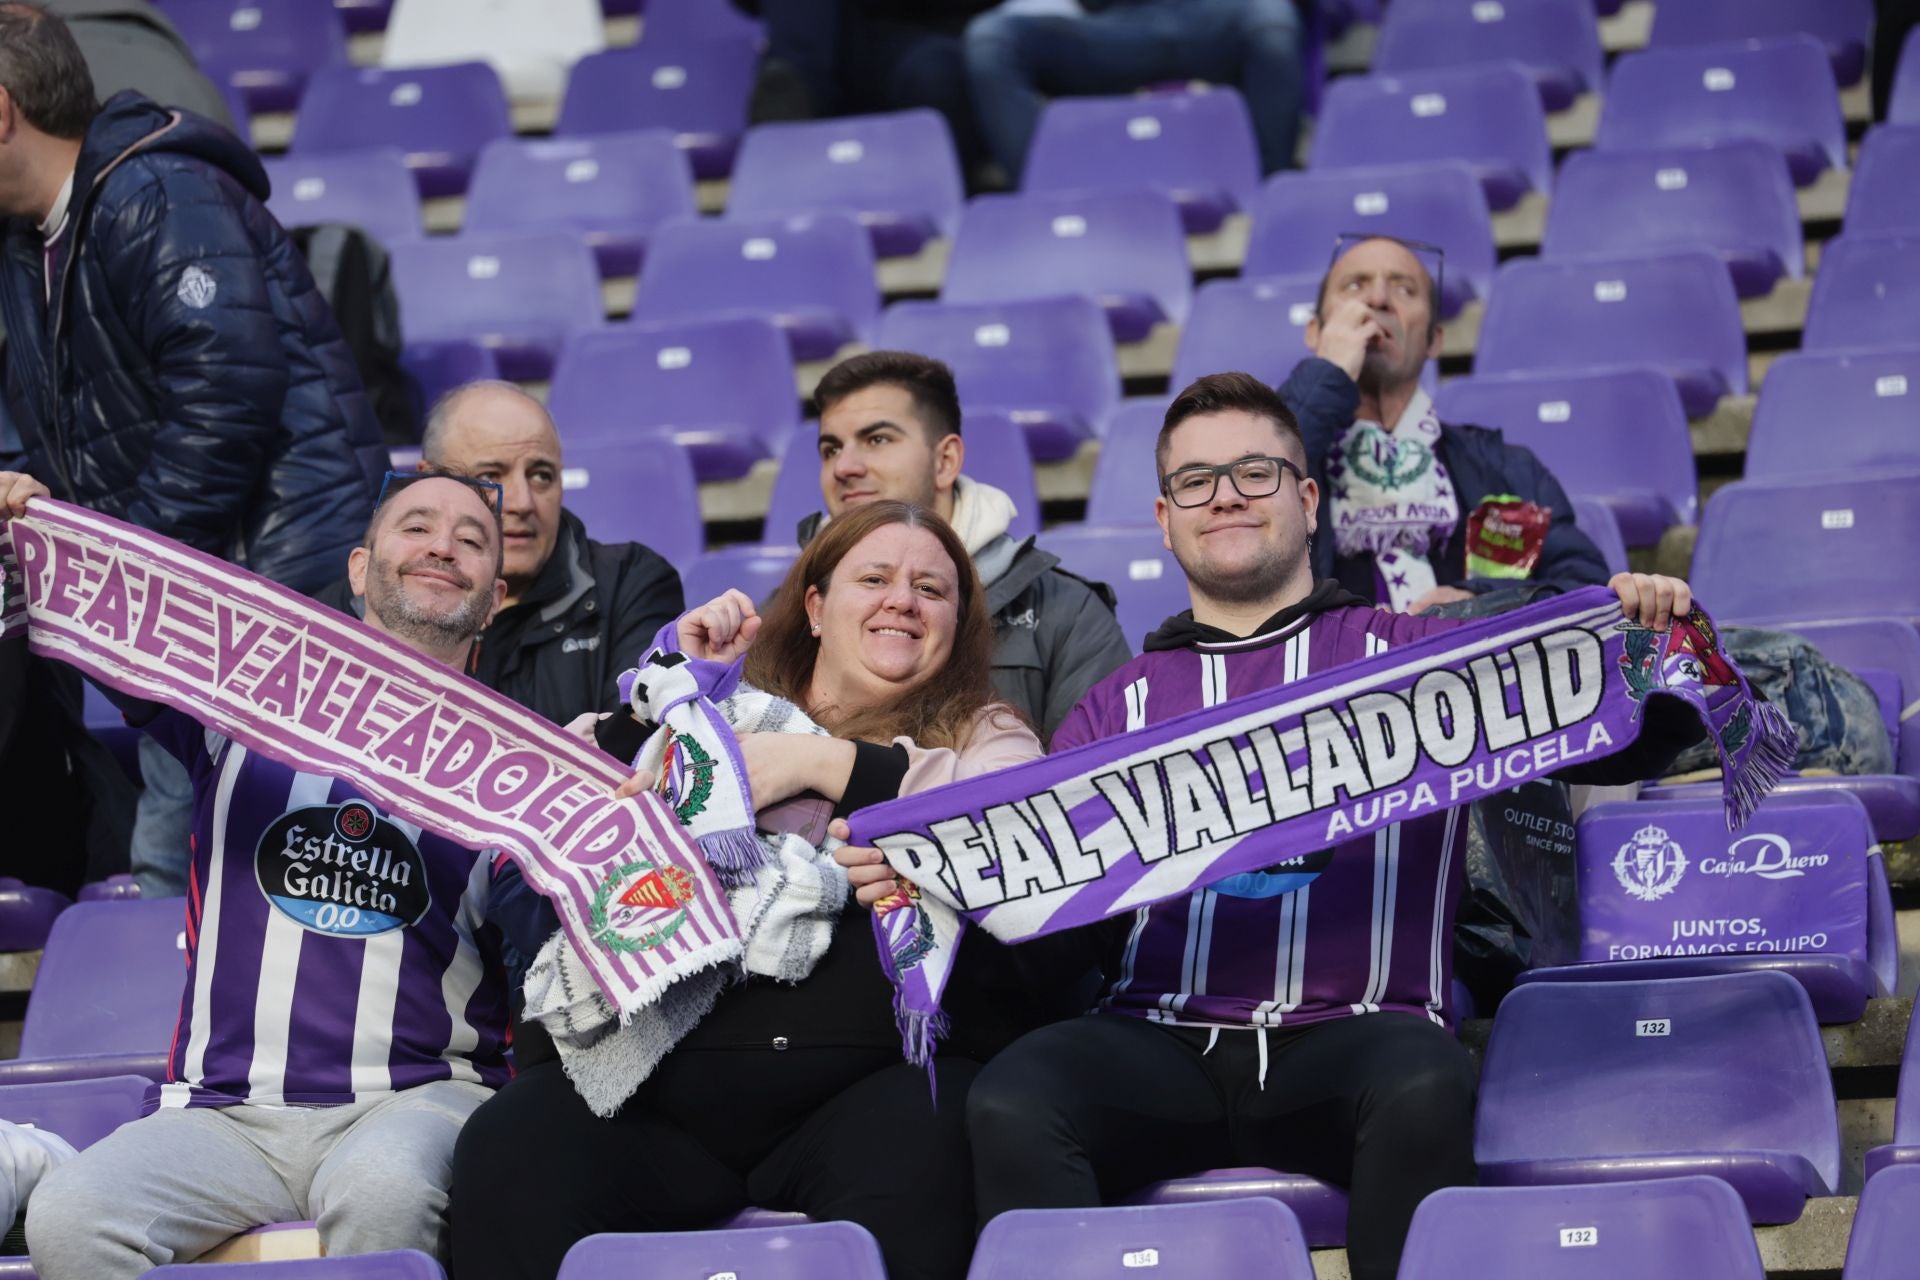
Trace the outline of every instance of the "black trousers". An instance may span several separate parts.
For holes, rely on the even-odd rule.
[[[1475,1183],[1471,1125],[1477,1079],[1467,1052],[1446,1029],[1410,1015],[1383,1012],[1300,1028],[1268,1030],[1264,1085],[1256,1031],[1223,1029],[1209,1051],[1210,1031],[1100,1013],[1049,1026],[1023,1037],[984,1068],[968,1100],[968,1118],[981,1223],[1010,1208],[1088,1207],[1110,1203],[1151,1182],[1220,1167],[1256,1165],[1303,1173],[1349,1188],[1348,1252],[1354,1280],[1393,1280],[1413,1212],[1424,1195],[1443,1187]]]
[[[588,1234],[706,1229],[748,1205],[803,1211],[817,1220],[852,1220],[875,1235],[893,1280],[957,1280],[965,1275],[973,1249],[975,1214],[964,1124],[966,1094],[980,1067],[963,1057],[937,1059],[938,1106],[924,1070],[903,1062],[895,1049],[675,1052],[622,1110],[607,1120],[592,1115],[554,1060],[526,1069],[470,1117],[457,1144],[452,1185],[453,1275],[459,1280],[551,1280],[570,1245]]]

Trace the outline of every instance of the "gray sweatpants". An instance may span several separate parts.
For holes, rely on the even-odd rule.
[[[27,1234],[31,1258],[41,1280],[122,1280],[170,1262],[191,1260],[231,1237],[257,1226],[315,1218],[322,1246],[331,1255],[412,1248],[446,1259],[448,1190],[455,1142],[465,1119],[492,1091],[475,1083],[442,1081],[354,1105],[316,1108],[252,1106],[163,1110],[125,1126],[59,1167],[40,1184],[28,1205]]]

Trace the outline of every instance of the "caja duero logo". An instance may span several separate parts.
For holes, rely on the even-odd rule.
[[[378,815],[365,801],[350,800],[338,805],[315,805],[288,811],[267,828],[256,851],[256,870],[259,887],[275,908],[307,929],[342,937],[368,937],[417,923],[431,904],[424,862],[415,844],[402,829]]]

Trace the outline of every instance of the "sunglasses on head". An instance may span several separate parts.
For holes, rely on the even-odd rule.
[[[492,509],[497,519],[501,517],[503,508],[503,489],[498,483],[439,470],[391,471],[386,472],[375,505],[377,509],[385,504],[390,496],[396,494],[413,483],[429,479],[448,479],[464,485],[474,490]]]

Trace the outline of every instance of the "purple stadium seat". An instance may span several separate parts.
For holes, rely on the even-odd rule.
[[[1283,1203],[1297,1218],[1305,1243],[1313,1249],[1345,1246],[1349,1200],[1346,1191],[1305,1175],[1251,1167],[1211,1170],[1189,1177],[1152,1184],[1127,1199],[1129,1204],[1164,1205],[1202,1203],[1262,1196]]]
[[[1915,175],[1920,173],[1920,124],[1910,125],[1881,125],[1869,130],[1862,143],[1848,195],[1844,231],[1852,235],[1881,233],[1920,232],[1920,181]]]
[[[1801,344],[1802,351],[1824,351],[1912,344],[1920,327],[1920,231],[1909,235],[1842,236],[1825,244],[1811,296]]]
[[[657,324],[610,327],[570,339],[556,366],[547,406],[570,448],[573,442],[632,441],[643,432],[665,432],[690,453],[700,480],[732,479],[744,474],[792,432],[799,420],[799,402],[787,340],[771,321],[749,315]]]
[[[267,207],[286,228],[327,223],[342,223],[357,226],[386,246],[419,239],[424,234],[418,189],[403,152],[393,147],[336,154],[303,154],[262,159],[272,187]]]
[[[577,233],[535,232],[516,234],[476,234],[429,239],[395,247],[391,257],[393,282],[402,307],[403,327],[408,343],[456,338],[476,339],[494,351],[502,376],[520,381],[548,378],[563,342],[571,335],[601,326],[603,318],[599,278],[591,251]]]
[[[1718,259],[1702,251],[1675,251],[1629,258],[1556,260],[1521,259],[1503,263],[1482,321],[1475,357],[1476,373],[1543,372],[1650,366],[1664,370],[1676,383],[1689,417],[1705,416],[1723,394],[1745,394],[1748,384],[1745,335],[1730,275]]]
[[[66,896],[48,888],[28,885],[14,877],[0,875],[0,952],[38,951],[44,944],[56,917],[71,904]]]
[[[1192,275],[1178,210],[1170,198],[1156,191],[1137,190],[978,197],[966,207],[954,240],[941,298],[950,303],[997,303],[1076,293],[1088,295],[1104,307],[1117,342],[1139,341],[1161,322],[1184,324],[1191,300]]]
[[[1746,297],[1766,295],[1783,275],[1798,280],[1806,274],[1800,218],[1790,175],[1779,151],[1768,143],[1737,139],[1712,146],[1622,151],[1588,151],[1572,153],[1560,168],[1541,248],[1548,258],[1590,254],[1618,255],[1668,249],[1706,249],[1718,255],[1728,264],[1738,295]]]
[[[1783,354],[1772,363],[1760,390],[1745,462],[1747,479],[1794,479],[1825,471],[1920,467],[1920,346],[1869,351]]]
[[[1154,397],[1124,401],[1110,416],[1089,487],[1085,522],[1092,526],[1121,526],[1136,525],[1156,528],[1155,501],[1160,494],[1153,451],[1170,397]]]
[[[1833,1195],[1839,1185],[1840,1153],[1833,1087],[1817,1023],[1803,986],[1781,973],[1763,971],[1650,981],[1542,983],[1517,986],[1499,1006],[1480,1079],[1475,1148],[1483,1186],[1603,1183],[1701,1172],[1733,1183],[1756,1223],[1796,1221],[1808,1196]]]
[[[1864,1168],[1869,1187],[1879,1184],[1881,1171],[1893,1166],[1920,1166],[1920,1019],[1911,1019],[1901,1055],[1892,1142],[1870,1149],[1865,1153]],[[1900,1176],[1906,1180],[1920,1175],[1920,1170],[1909,1169]],[[1879,1273],[1890,1276],[1896,1272]],[[1848,1277],[1855,1274],[1850,1268]]]
[[[1179,207],[1186,231],[1197,234],[1214,232],[1229,214],[1248,210],[1259,188],[1261,170],[1251,119],[1244,101],[1236,90],[1224,86],[1205,91],[1111,97],[1055,98],[1043,110],[1026,161],[1021,190],[1030,193],[1151,188],[1171,197]]]
[[[829,212],[788,218],[723,220],[689,218],[664,224],[654,234],[639,281],[633,315],[635,321],[678,320],[727,314],[750,314],[770,319],[786,332],[796,360],[828,359],[848,343],[869,341],[880,308],[871,238],[850,215]]]
[[[1441,284],[1441,316],[1451,319],[1468,300],[1487,297],[1497,264],[1489,207],[1471,166],[1457,160],[1432,163],[1278,174],[1266,184],[1253,208],[1253,225],[1242,271],[1244,277],[1300,274],[1318,280],[1329,268],[1337,238],[1346,233],[1375,233],[1438,244],[1446,253]]]
[[[302,103],[291,149],[298,154],[399,147],[425,198],[463,194],[480,151],[489,143],[512,134],[507,98],[494,71],[482,62],[403,69],[331,67],[314,72]]]
[[[426,413],[443,394],[469,382],[500,378],[500,366],[493,350],[479,341],[455,338],[408,343],[403,352],[402,365],[412,382],[418,411],[423,421]]]
[[[278,1261],[222,1264],[218,1270],[219,1280],[445,1280],[445,1272],[431,1256],[416,1250],[393,1251],[335,1257],[304,1258]],[[146,1273],[155,1280],[203,1280],[211,1274],[199,1263],[179,1263],[158,1267]]]
[[[63,1138],[77,1149],[84,1149],[113,1132],[123,1124],[139,1118],[150,1082],[142,1076],[121,1075],[90,1079],[0,1086],[0,1118],[17,1125],[30,1125]]]
[[[1744,481],[1724,486],[1707,503],[1689,579],[1698,595],[1723,620],[1791,617],[1812,620],[1884,615],[1920,620],[1920,575],[1914,572],[1913,548],[1920,547],[1919,471],[1886,471],[1787,481]]]
[[[1040,502],[1035,483],[1032,459],[1023,429],[1009,412],[1002,409],[967,406],[963,411],[962,434],[966,447],[963,475],[973,480],[1002,490],[1013,502],[1017,511],[1007,531],[1016,540],[1032,537],[1041,531]]]
[[[714,1280],[729,1275],[768,1280],[884,1280],[886,1275],[876,1241],[865,1229],[851,1222],[838,1221],[778,1227],[640,1234],[598,1234],[579,1241],[566,1254],[555,1280],[627,1280],[633,1276],[704,1277]]]
[[[1565,110],[1580,94],[1600,89],[1604,60],[1592,0],[1526,0],[1508,5],[1477,0],[1419,0],[1390,7],[1381,27],[1370,69],[1377,74],[1394,74],[1506,61],[1520,63],[1535,79],[1546,111]]]
[[[332,0],[335,11],[342,19],[346,30],[350,33],[357,34],[384,30],[391,12],[393,0]]]
[[[824,510],[821,481],[821,463],[817,448],[818,422],[808,421],[792,433],[786,446],[777,456],[779,462],[764,521],[761,543],[771,546],[797,546],[799,522]]]
[[[129,778],[138,783],[141,777],[138,760],[138,741],[141,733],[127,724],[121,712],[92,681],[85,681],[83,693],[83,716],[86,729],[109,748]]]
[[[874,336],[876,348],[917,352],[946,362],[954,372],[963,406],[1007,409],[1024,428],[1032,457],[1043,462],[1071,457],[1083,441],[1095,437],[1120,395],[1111,330],[1099,307],[1083,296],[1058,297],[973,306],[907,300],[886,309]]]
[[[164,0],[160,7],[187,43],[195,59],[213,80],[237,89],[251,112],[291,111],[298,106],[310,74],[324,67],[345,66],[348,62],[345,30],[339,16],[327,5],[305,0]]]
[[[593,538],[602,542],[636,541],[646,545],[671,563],[682,565],[704,549],[705,535],[693,465],[685,451],[662,436],[632,440],[599,440],[566,446],[562,478],[564,507],[582,520]]]
[[[798,552],[794,546],[736,545],[702,553],[681,569],[685,597],[691,607],[712,599],[730,589],[739,589],[764,608],[783,581],[797,558]],[[727,1225],[744,1226],[757,1224],[734,1222]]]
[[[89,882],[80,888],[77,898],[80,902],[139,899],[141,895],[137,884],[130,874],[118,873],[99,881]]]
[[[1889,101],[1887,122],[1898,124],[1920,124],[1920,26],[1909,31],[1903,42]]]
[[[569,136],[661,128],[672,131],[677,144],[688,153],[696,179],[726,178],[747,122],[747,105],[759,56],[753,41],[737,38],[661,42],[650,38],[640,46],[589,55],[574,65],[554,133]]]
[[[1607,1280],[1630,1276],[1638,1280],[1761,1280],[1766,1275],[1741,1199],[1723,1180],[1705,1175],[1583,1186],[1446,1188],[1427,1197],[1415,1212],[1402,1258],[1401,1275],[1426,1280]]]
[[[688,41],[724,38],[749,41],[756,45],[765,37],[761,22],[747,16],[733,0],[647,0],[644,6],[645,40],[656,43],[669,42],[680,44]]]
[[[729,188],[727,216],[756,218],[830,210],[851,213],[868,229],[877,258],[917,255],[929,240],[952,236],[965,198],[960,163],[946,120],[937,112],[923,108],[893,114],[761,125],[749,130],[736,158]]]
[[[774,1210],[756,1206],[748,1206],[715,1226],[725,1229],[765,1229],[806,1225],[814,1221],[805,1214],[796,1211]]]
[[[1249,1198],[1197,1203],[1058,1210],[1016,1210],[995,1216],[981,1233],[969,1276],[973,1280],[1107,1280],[1135,1274],[1135,1269],[1166,1267],[1171,1276],[1260,1276],[1276,1280],[1311,1280],[1314,1274],[1298,1220],[1283,1205],[1272,1199]]]
[[[0,1085],[135,1074],[157,1080],[163,1075],[180,1008],[185,976],[184,901],[177,899],[97,901],[76,904],[60,914],[50,931],[22,1028],[19,1057],[0,1061]]]
[[[1910,1270],[1916,1253],[1920,1251],[1920,1168],[1904,1167],[1888,1170],[1883,1176],[1871,1177],[1861,1194],[1848,1244],[1843,1280],[1895,1280]],[[1875,1172],[1874,1151],[1867,1152],[1869,1174]]]
[[[1531,76],[1517,63],[1338,79],[1328,87],[1312,140],[1311,167],[1316,170],[1375,166],[1447,159],[1468,162],[1482,183],[1491,209],[1511,208],[1528,190],[1546,192],[1551,185],[1551,152],[1539,96]]]
[[[1715,144],[1739,138],[1769,142],[1785,152],[1796,185],[1807,186],[1826,168],[1847,168],[1844,121],[1826,49],[1810,36],[1793,36],[1785,39],[1643,50],[1621,56],[1612,69],[1594,146],[1607,151]]]
[[[1049,529],[1040,536],[1039,546],[1059,557],[1065,568],[1093,581],[1106,583],[1116,594],[1118,619],[1130,646],[1138,652],[1146,635],[1159,628],[1168,617],[1192,608],[1185,577],[1170,551],[1165,548],[1158,526],[1095,527],[1086,525],[1067,525]]]
[[[1571,501],[1575,516],[1575,526],[1593,542],[1610,574],[1624,572],[1630,569],[1626,543],[1612,510],[1598,499],[1571,497]]]
[[[1572,495],[1595,498],[1610,509],[1628,546],[1654,546],[1668,526],[1694,524],[1697,518],[1696,473],[1686,417],[1672,379],[1654,368],[1622,368],[1607,371],[1486,375],[1448,380],[1435,399],[1441,420],[1499,428],[1510,442],[1532,449]]]
[[[1764,969],[1786,973],[1804,986],[1817,1019],[1826,1024],[1859,1020],[1870,998],[1891,995],[1898,979],[1897,939],[1879,937],[1874,920],[1892,921],[1891,901],[1870,818],[1861,800],[1843,790],[1769,796],[1736,834],[1727,831],[1724,806],[1716,795],[1676,800],[1646,799],[1596,805],[1578,819],[1577,855],[1581,932],[1578,962],[1524,973],[1522,982],[1577,982],[1673,978]]]
[[[1866,47],[1874,22],[1873,0],[1687,0],[1657,8],[1649,40],[1651,46],[1715,44],[1742,40],[1804,34],[1818,39],[1825,45],[1838,83],[1847,87],[1859,81],[1866,68]]]
[[[540,141],[500,140],[482,151],[468,194],[463,232],[571,231],[581,234],[595,253],[602,277],[622,277],[636,275],[649,234],[663,221],[697,214],[691,167],[667,130]]]

